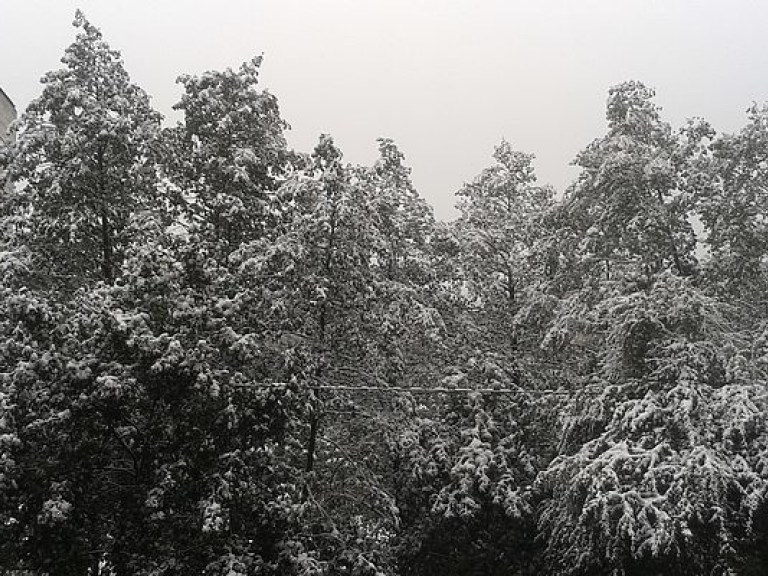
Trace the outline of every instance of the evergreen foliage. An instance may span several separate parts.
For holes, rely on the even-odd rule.
[[[582,173],[562,198],[536,182],[532,156],[503,141],[494,150],[493,163],[458,191],[459,219],[440,223],[414,187],[404,155],[391,139],[379,139],[379,159],[371,166],[348,165],[330,136],[322,135],[311,155],[288,150],[276,97],[258,87],[260,56],[233,70],[181,77],[183,122],[167,129],[96,28],[77,12],[75,41],[65,52],[62,69],[44,75],[42,93],[19,119],[16,139],[0,151],[1,168],[11,179],[0,200],[0,573],[60,576],[222,574],[228,576],[637,575],[768,574],[768,309],[762,295],[767,284],[768,111],[752,106],[746,126],[734,135],[718,135],[701,119],[675,130],[663,120],[652,90],[637,81],[619,84],[607,94],[608,130],[575,158]]]

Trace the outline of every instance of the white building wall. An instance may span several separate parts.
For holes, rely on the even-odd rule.
[[[16,118],[16,111],[12,102],[2,89],[0,87],[0,142],[5,143],[11,137],[8,133],[8,127]]]
[[[0,148],[13,137],[8,130],[9,126],[16,118],[16,110],[10,99],[3,91],[0,87]],[[7,178],[2,170],[0,170],[0,194],[8,191],[12,189],[10,183],[6,182]]]

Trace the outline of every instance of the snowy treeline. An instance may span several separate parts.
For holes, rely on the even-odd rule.
[[[500,142],[490,166],[458,192],[459,219],[440,223],[412,184],[402,154],[390,139],[379,139],[380,159],[372,166],[349,166],[329,136],[322,136],[311,155],[288,149],[276,97],[258,88],[259,57],[234,70],[181,77],[183,123],[164,128],[145,91],[131,83],[119,55],[78,12],[76,39],[15,126],[15,140],[0,150],[0,168],[10,180],[0,199],[0,572],[60,575],[405,575],[635,575],[768,574],[768,108],[753,106],[740,133],[721,135],[700,119],[675,130],[663,120],[649,87],[630,81],[610,89],[607,101],[608,130],[577,156],[580,175],[561,199],[536,182],[531,156]]]

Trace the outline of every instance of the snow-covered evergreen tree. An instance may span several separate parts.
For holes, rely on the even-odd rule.
[[[117,274],[126,247],[130,242],[129,224],[131,216],[154,206],[156,177],[153,148],[159,132],[160,115],[151,108],[148,97],[142,89],[131,83],[119,53],[109,47],[98,30],[78,10],[74,24],[79,30],[75,42],[66,49],[62,69],[48,73],[42,78],[43,92],[20,117],[16,126],[16,138],[7,152],[8,175],[15,184],[14,190],[3,206],[7,227],[17,243],[26,245],[34,252],[36,269],[44,274],[45,282],[72,287],[90,280],[112,281]]]
[[[189,224],[197,227],[211,241],[222,244],[226,253],[236,249],[240,243],[263,237],[280,222],[279,208],[274,205],[274,192],[288,159],[283,131],[288,127],[280,115],[277,98],[258,86],[262,56],[241,64],[238,70],[210,71],[199,76],[183,75],[177,81],[185,88],[181,100],[174,108],[184,112],[184,122],[165,131],[165,165],[168,187]]]
[[[766,108],[753,107],[744,130],[718,139],[705,121],[690,121],[677,133],[662,119],[651,89],[636,81],[611,88],[607,108],[608,131],[577,156],[582,173],[562,201],[536,183],[531,156],[500,143],[492,165],[461,189],[457,222],[438,223],[412,183],[404,156],[391,139],[379,139],[379,157],[373,166],[349,166],[329,136],[323,135],[311,155],[288,151],[276,98],[258,86],[261,57],[232,70],[181,77],[183,123],[162,132],[146,93],[131,83],[119,57],[78,11],[76,41],[65,51],[64,68],[43,76],[43,91],[18,121],[17,140],[2,152],[0,165],[14,180],[0,202],[0,572],[58,576],[224,574],[231,576],[517,575],[766,574],[768,531],[768,314],[762,296],[766,282]],[[699,217],[706,250],[697,248],[693,214]]]

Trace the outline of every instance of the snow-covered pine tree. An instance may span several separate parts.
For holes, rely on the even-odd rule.
[[[749,110],[749,122],[740,132],[730,135],[722,135],[711,143],[711,153],[703,157],[698,165],[695,193],[697,213],[702,221],[704,237],[710,257],[706,268],[713,286],[731,296],[738,297],[744,306],[754,305],[756,301],[748,296],[763,291],[765,286],[765,258],[768,252],[768,106],[753,105]],[[765,308],[761,306],[761,316],[765,316]]]
[[[260,238],[269,233],[280,223],[280,209],[274,205],[274,193],[288,161],[288,154],[283,132],[289,127],[280,115],[276,97],[259,87],[259,73],[262,60],[261,55],[242,64],[237,70],[209,71],[199,76],[181,75],[178,80],[184,90],[181,100],[174,108],[183,112],[185,120],[176,127],[165,130],[165,168],[169,189],[183,213],[187,224],[194,226],[210,241],[221,244],[225,254],[235,250],[240,243]]]
[[[125,249],[130,241],[129,224],[132,215],[151,208],[156,203],[153,144],[158,136],[160,115],[152,109],[147,94],[130,81],[119,53],[108,46],[98,29],[78,10],[73,25],[80,31],[62,59],[63,68],[46,74],[42,79],[43,92],[18,119],[15,138],[7,152],[8,175],[16,185],[3,207],[8,217],[6,224],[17,243],[27,245],[34,253],[36,270],[44,277],[46,284],[73,287],[95,280],[113,281],[119,270]]]
[[[752,520],[765,491],[768,430],[765,378],[753,343],[743,334],[733,307],[708,294],[701,282],[690,277],[693,245],[686,241],[691,227],[684,218],[682,183],[690,177],[682,169],[695,150],[688,138],[675,145],[643,86],[631,83],[610,91],[608,112],[609,136],[592,144],[578,159],[585,170],[564,209],[574,211],[578,222],[590,222],[575,253],[598,270],[593,274],[582,274],[581,284],[564,297],[542,345],[578,361],[563,363],[565,379],[578,391],[564,415],[560,456],[539,476],[539,526],[547,547],[545,558],[551,574],[677,574],[728,573],[740,567],[739,545],[750,538]]]
[[[521,289],[526,282],[526,274],[530,274],[535,243],[540,236],[540,219],[553,202],[553,192],[549,187],[535,185],[536,178],[532,164],[533,155],[515,151],[508,142],[502,141],[495,149],[493,156],[497,163],[485,169],[470,183],[465,185],[457,194],[459,198],[458,208],[461,212],[458,229],[465,245],[464,252],[472,284],[469,288],[487,307],[507,305],[514,310]]]
[[[628,260],[649,272],[657,272],[671,265],[681,274],[691,274],[693,263],[694,234],[688,220],[689,198],[680,192],[680,179],[685,166],[680,139],[661,118],[659,108],[653,101],[654,92],[639,82],[631,81],[610,88],[607,106],[608,133],[602,138],[597,139],[578,155],[575,163],[583,171],[565,199],[573,216],[585,226],[583,240],[584,255],[600,262],[606,277],[610,278],[614,266],[622,267]]]

